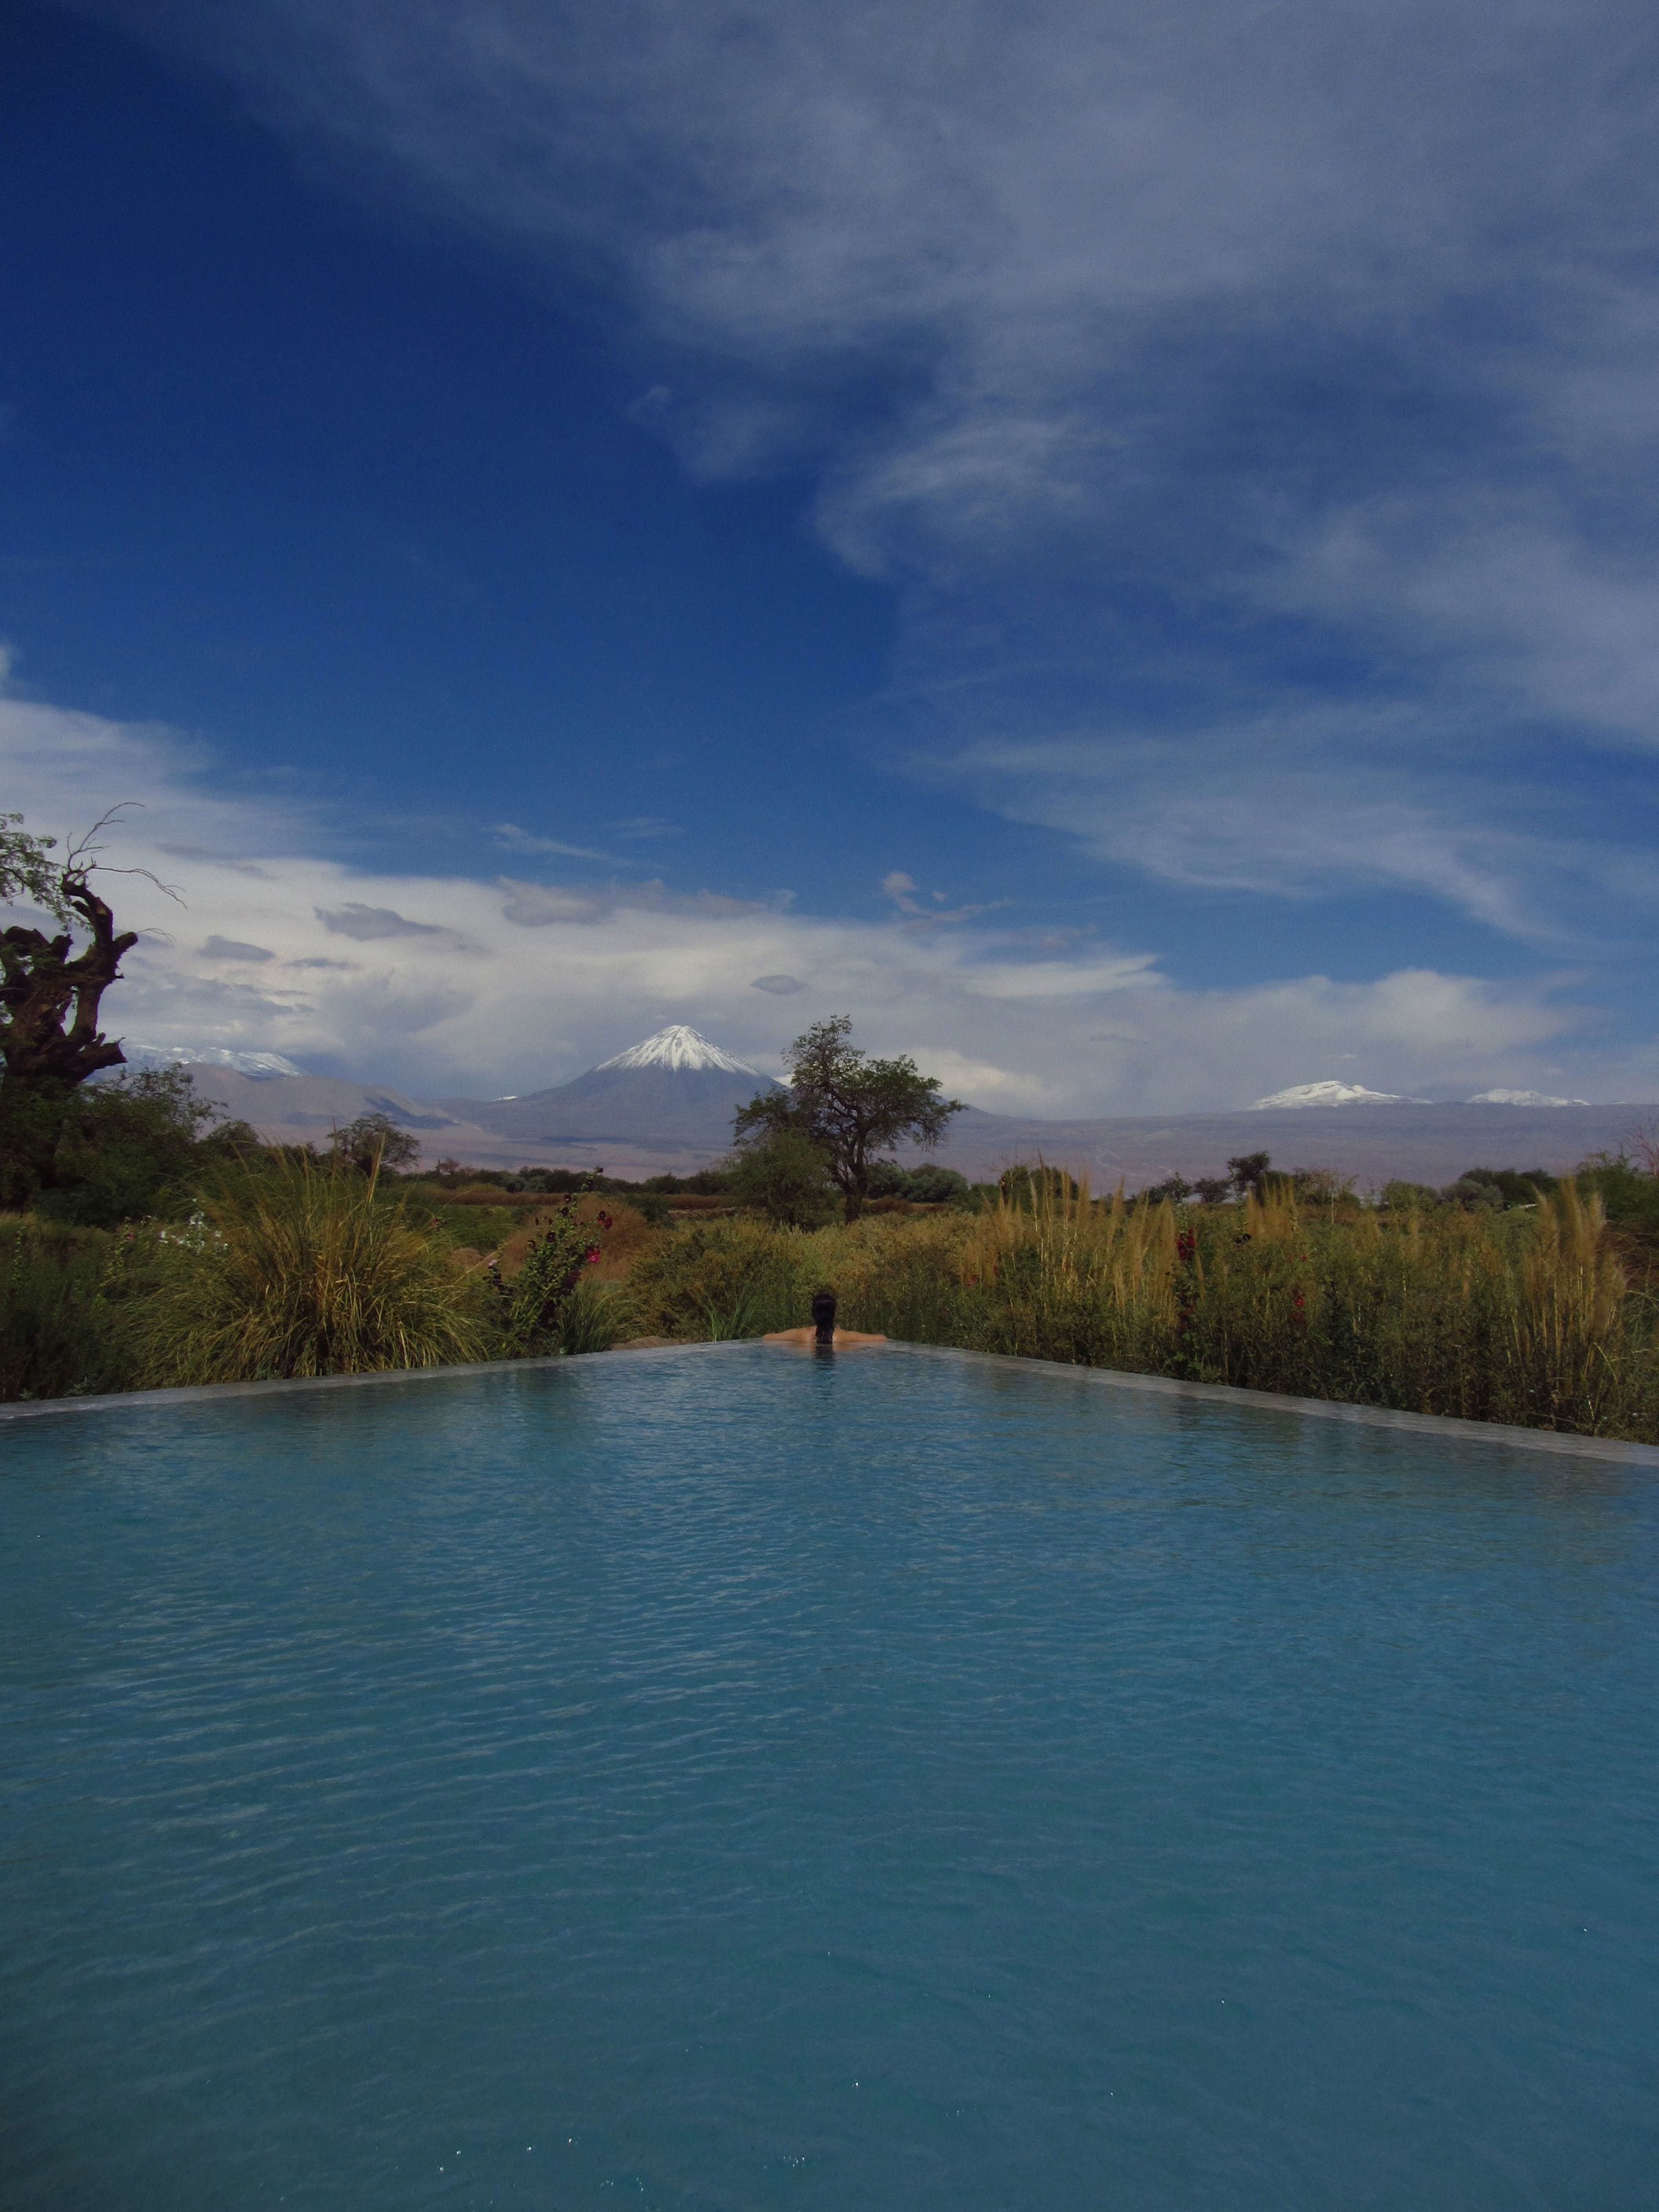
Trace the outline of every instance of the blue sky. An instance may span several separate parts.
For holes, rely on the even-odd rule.
[[[1659,736],[1655,30],[1636,6],[1027,4],[769,5],[386,0],[106,1],[11,11],[0,34],[5,325],[0,366],[0,629],[12,656],[0,723],[10,797],[54,829],[137,798],[112,857],[158,864],[184,904],[134,908],[155,931],[112,1014],[149,1041],[254,1051],[429,1091],[530,1089],[681,1018],[762,1061],[818,1013],[850,1010],[872,1042],[915,1050],[979,1103],[1056,1113],[1193,1109],[1326,1076],[1442,1097],[1503,1085],[1601,1098],[1655,1095],[1653,744]]]

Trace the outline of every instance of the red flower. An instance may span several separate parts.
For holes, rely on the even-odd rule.
[[[599,1247],[592,1246],[587,1249],[584,1256],[586,1264],[592,1264],[598,1261],[600,1256]]]

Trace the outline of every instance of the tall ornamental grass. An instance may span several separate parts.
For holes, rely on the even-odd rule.
[[[158,1285],[142,1321],[143,1379],[151,1384],[204,1383],[414,1368],[486,1358],[493,1349],[484,1288],[478,1278],[410,1218],[404,1202],[384,1190],[378,1174],[362,1175],[290,1156],[228,1175],[204,1195],[191,1224],[165,1251]]]
[[[643,1327],[669,1335],[751,1334],[803,1322],[819,1283],[836,1289],[845,1323],[905,1339],[1469,1418],[1659,1441],[1659,1355],[1652,1302],[1628,1285],[1599,1202],[1568,1182],[1530,1209],[1494,1215],[1447,1208],[1387,1214],[1351,1205],[1305,1206],[1285,1188],[1237,1206],[1178,1210],[1042,1183],[978,1216],[871,1220],[815,1233],[769,1230],[750,1221],[708,1224],[665,1237],[637,1266],[630,1287]]]

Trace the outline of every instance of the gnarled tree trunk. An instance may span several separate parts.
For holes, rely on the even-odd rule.
[[[118,976],[120,961],[138,940],[137,933],[117,933],[112,911],[82,878],[65,877],[63,897],[86,925],[90,940],[76,954],[68,932],[50,939],[40,930],[13,926],[0,933],[0,1053],[5,1064],[0,1079],[0,1203],[18,1204],[34,1188],[51,1186],[63,1099],[99,1070],[125,1062],[120,1044],[105,1037],[98,1027],[101,995]]]

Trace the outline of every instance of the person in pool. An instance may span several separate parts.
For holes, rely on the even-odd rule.
[[[764,1341],[836,1349],[882,1344],[888,1340],[883,1334],[844,1330],[836,1327],[836,1296],[832,1289],[822,1287],[814,1295],[811,1306],[812,1320],[809,1327],[769,1334]]]

